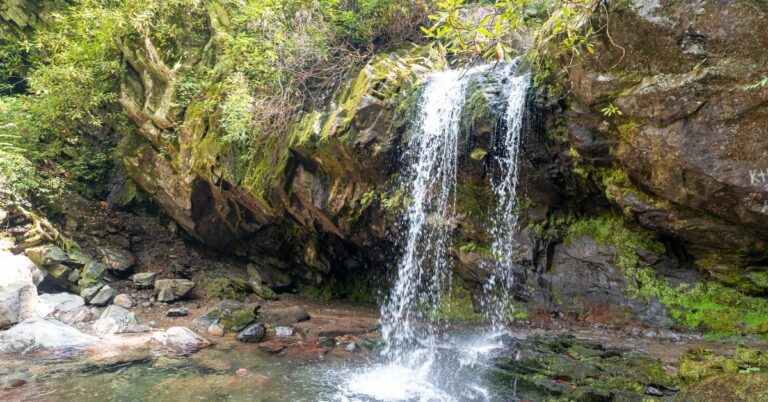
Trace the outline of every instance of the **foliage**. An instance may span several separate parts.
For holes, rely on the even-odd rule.
[[[42,135],[42,128],[33,116],[28,97],[17,96],[0,97],[0,204],[15,203],[26,207],[35,199],[45,203],[50,199],[58,194],[61,185],[57,179],[42,171],[36,162],[44,158],[45,154],[41,151],[39,145]]]
[[[757,90],[762,89],[768,87],[768,77],[766,77],[752,84],[746,86],[745,89],[748,90]]]
[[[609,117],[615,115],[622,115],[622,114],[621,110],[611,103],[601,110],[604,116],[608,116]]]
[[[472,13],[466,12],[464,0],[447,0],[437,3],[438,11],[429,18],[434,21],[431,27],[422,29],[428,37],[435,39],[438,52],[443,56],[451,55],[458,56],[462,62],[473,63],[478,60],[495,61],[509,60],[520,50],[513,47],[517,36],[524,34],[532,34],[534,38],[532,49],[528,49],[528,59],[536,66],[541,66],[544,56],[555,57],[566,56],[577,57],[584,53],[591,53],[595,50],[593,42],[596,31],[591,25],[589,20],[594,11],[602,5],[602,1],[594,0],[501,0],[496,2],[492,11],[481,19],[475,18]]]

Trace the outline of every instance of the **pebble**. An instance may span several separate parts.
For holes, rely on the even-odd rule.
[[[246,376],[250,374],[250,372],[245,368],[241,368],[237,370],[236,370],[235,374],[239,376]]]
[[[292,336],[294,332],[294,328],[292,327],[276,327],[275,329],[277,338],[278,337],[288,337]]]
[[[141,303],[141,306],[145,308],[149,308],[152,304],[153,303],[146,301],[148,302],[145,302]]]
[[[188,310],[185,308],[176,308],[172,309],[169,309],[166,314],[167,317],[183,317],[188,315]]]
[[[127,294],[118,294],[113,300],[113,304],[117,305],[124,308],[129,308],[133,307],[133,302],[129,297]]]
[[[207,330],[208,334],[211,336],[219,337],[223,336],[224,332],[224,325],[220,323],[214,323],[209,326]]]

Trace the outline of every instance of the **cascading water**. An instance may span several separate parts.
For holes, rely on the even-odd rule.
[[[506,294],[513,284],[515,241],[514,237],[517,230],[517,210],[518,158],[525,106],[525,101],[530,81],[529,75],[525,74],[509,78],[507,101],[504,116],[504,130],[500,132],[501,136],[498,140],[493,161],[497,174],[491,177],[491,187],[497,199],[497,204],[492,216],[490,231],[492,240],[491,251],[494,261],[488,268],[491,274],[484,287],[484,296],[485,312],[489,319],[492,331],[500,334],[508,325],[513,306]]]
[[[492,74],[508,84],[504,89],[507,99],[501,151],[497,163],[503,174],[491,183],[499,201],[493,221],[493,252],[508,261],[516,222],[513,211],[517,179],[517,154],[525,95],[529,79],[528,75],[512,77],[517,65],[504,65],[495,69],[491,66],[483,66],[465,71],[450,70],[433,74],[426,83],[420,105],[420,117],[403,157],[405,167],[400,184],[408,198],[408,202],[401,226],[403,253],[398,265],[398,274],[389,297],[381,309],[382,333],[386,346],[382,353],[384,361],[366,372],[353,375],[342,391],[341,400],[417,400],[424,401],[489,400],[488,392],[483,388],[480,371],[476,369],[479,359],[494,347],[483,334],[440,336],[440,329],[429,314],[440,304],[441,296],[449,289],[453,266],[449,251],[454,221],[460,130],[460,115],[466,99],[466,87],[471,78],[479,74]],[[510,280],[505,272],[512,262],[496,265],[487,290],[497,289]],[[495,330],[502,325],[502,316],[490,316]],[[505,298],[485,297],[489,303],[506,303]],[[506,305],[488,305],[489,310],[506,310]]]

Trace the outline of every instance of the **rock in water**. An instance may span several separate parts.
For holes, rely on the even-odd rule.
[[[185,327],[172,327],[165,331],[153,334],[153,339],[166,347],[174,349],[183,353],[190,353],[210,346],[211,342]]]
[[[292,327],[277,327],[275,328],[276,336],[279,337],[288,337],[292,336],[294,332],[294,328]]]
[[[112,274],[123,277],[127,276],[130,272],[136,260],[134,255],[130,252],[114,245],[107,245],[98,248],[99,253],[101,254],[104,262],[109,268],[109,270]]]
[[[139,273],[135,274],[132,278],[134,287],[139,288],[149,288],[153,287],[157,276],[157,274],[152,272],[148,272],[146,273]]]
[[[149,328],[140,324],[134,313],[115,305],[111,305],[104,310],[98,320],[94,323],[93,328],[97,333],[106,334],[135,333],[148,332]]]
[[[236,339],[242,342],[256,343],[261,341],[265,334],[265,329],[264,325],[260,324],[252,324],[241,331],[237,334]]]
[[[114,304],[124,308],[129,308],[133,307],[133,302],[127,294],[120,294],[114,297],[113,304]]]
[[[274,324],[280,326],[290,326],[296,323],[309,320],[310,316],[302,306],[292,306],[288,307],[275,309],[265,311],[261,314],[260,321],[265,323]]]
[[[4,328],[10,326],[26,319],[34,318],[38,316],[39,304],[36,286],[31,282],[17,282],[0,289],[0,328]]]
[[[195,285],[193,281],[185,279],[161,279],[154,282],[154,287],[157,294],[157,301],[168,302],[177,300],[185,296]]]
[[[0,252],[0,287],[4,287],[16,282],[31,282],[37,285],[44,279],[46,274],[32,261],[28,257],[21,255],[14,255],[9,252]]]
[[[96,306],[106,306],[112,299],[116,291],[107,285],[104,285],[93,297],[89,303]]]
[[[53,319],[33,318],[21,322],[8,330],[0,333],[0,353],[24,353],[37,350],[60,351],[68,351],[91,347],[97,344],[98,338],[83,333],[78,330]]]

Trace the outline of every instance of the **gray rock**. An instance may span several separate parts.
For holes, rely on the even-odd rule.
[[[75,310],[85,305],[85,300],[81,297],[77,295],[69,293],[58,293],[54,294],[43,294],[39,296],[39,304],[38,311],[40,316],[43,317],[50,315],[56,316],[56,314]]]
[[[86,301],[90,301],[105,285],[103,282],[99,282],[91,286],[85,287],[80,291],[80,296],[84,298]]]
[[[154,289],[158,296],[158,301],[168,302],[177,300],[185,296],[195,285],[193,281],[185,279],[161,279],[154,282]]]
[[[53,317],[64,323],[71,325],[94,321],[97,317],[97,313],[98,312],[94,313],[94,309],[89,308],[85,306],[81,306],[71,310],[54,312]]]
[[[120,276],[127,276],[135,263],[136,259],[133,253],[112,244],[98,247],[98,250],[102,257],[103,261],[109,268],[109,270],[112,274]]]
[[[97,306],[106,306],[112,299],[115,295],[115,290],[110,287],[109,285],[105,285],[97,292],[89,302],[91,304]]]
[[[98,338],[85,334],[78,330],[53,319],[33,318],[19,323],[10,329],[0,333],[0,353],[24,353],[37,350],[56,351],[70,351],[92,347],[97,344]]]
[[[48,267],[56,265],[61,263],[67,261],[68,257],[66,252],[57,246],[51,245],[44,246],[41,246],[30,248],[25,251],[30,260],[39,266]]]
[[[16,282],[31,282],[37,286],[44,279],[46,274],[31,260],[27,256],[21,255],[14,255],[9,252],[0,252],[0,287],[4,287]]]
[[[149,328],[140,324],[134,313],[115,305],[111,305],[104,310],[98,320],[93,324],[93,328],[97,333],[104,334],[135,333],[148,332]]]
[[[37,317],[39,305],[36,286],[31,282],[17,282],[0,289],[0,328],[4,328],[12,325],[24,320]]]
[[[113,304],[114,304],[124,308],[129,308],[133,307],[133,302],[130,297],[126,294],[120,294],[114,297]]]
[[[185,327],[172,327],[163,332],[157,332],[153,334],[153,339],[165,347],[170,348],[183,353],[190,353],[210,346],[211,342]]]
[[[236,337],[237,341],[252,343],[260,342],[264,338],[265,332],[265,328],[263,324],[257,324],[253,324],[247,327],[238,333]]]
[[[144,273],[140,273],[134,274],[132,278],[134,287],[139,288],[149,288],[153,287],[157,276],[157,274],[152,272],[146,272]]]
[[[296,323],[309,320],[310,316],[302,306],[291,306],[289,307],[266,310],[260,314],[259,321],[280,326],[290,326]]]
[[[166,314],[167,317],[183,317],[188,315],[188,310],[185,308],[176,308],[172,309],[169,309]]]
[[[275,328],[276,336],[279,337],[288,337],[292,336],[294,332],[294,328],[292,327],[284,327],[280,326],[282,327],[277,327]]]

